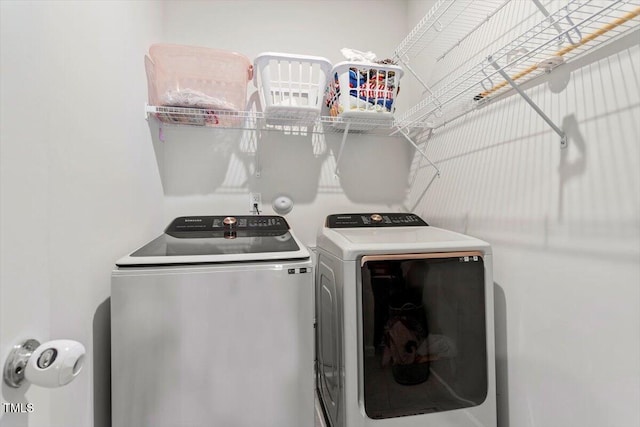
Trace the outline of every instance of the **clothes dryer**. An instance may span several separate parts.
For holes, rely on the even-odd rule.
[[[295,237],[284,218],[275,216],[198,216],[176,218],[160,237],[119,260],[112,274],[111,319],[112,365],[112,422],[114,427],[148,426],[161,427],[189,426],[194,427],[224,426],[229,427],[291,427],[312,426],[314,421],[313,324],[313,273],[309,252]]]
[[[478,239],[430,226],[416,215],[407,213],[383,214],[341,214],[329,216],[319,234],[317,242],[318,259],[316,270],[316,327],[317,391],[330,427],[496,427],[496,415],[492,261],[491,245]]]

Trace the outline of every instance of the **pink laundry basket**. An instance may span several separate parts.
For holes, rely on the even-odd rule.
[[[247,83],[253,76],[253,66],[247,57],[239,53],[217,49],[169,44],[155,44],[150,47],[148,56],[144,57],[148,84],[148,101],[151,106],[165,107],[157,115],[158,119],[164,122],[182,124],[216,126],[232,126],[239,122],[239,116],[235,114],[246,109]]]

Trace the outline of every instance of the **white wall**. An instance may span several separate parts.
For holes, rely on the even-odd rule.
[[[526,91],[569,135],[569,148],[560,150],[558,137],[518,95],[499,101],[436,130],[427,143],[427,152],[443,173],[427,190],[433,171],[426,162],[414,162],[415,183],[407,200],[407,209],[422,215],[430,224],[464,232],[492,243],[494,250],[500,427],[609,426],[630,427],[640,425],[640,174],[640,79],[640,52],[638,32],[584,59],[555,70],[544,83]],[[408,14],[419,18],[429,9],[425,2],[411,1]],[[565,75],[570,78],[565,89],[553,89]],[[533,3],[514,2],[509,7],[533,7]]]
[[[55,338],[70,338],[84,343],[88,353],[87,362],[78,379],[62,389],[46,390],[34,386],[14,390],[2,384],[0,402],[31,402],[34,410],[31,414],[7,414],[0,410],[0,426],[82,427],[110,425],[108,364],[110,271],[116,258],[155,235],[162,226],[162,191],[147,127],[143,119],[146,85],[142,59],[149,44],[159,37],[161,9],[156,2],[43,2],[1,1],[0,6],[0,138],[0,360],[3,365],[11,346],[33,337],[43,342]]]

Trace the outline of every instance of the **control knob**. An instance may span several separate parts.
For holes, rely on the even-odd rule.
[[[237,219],[234,217],[229,216],[224,218],[223,221],[224,226],[229,229],[233,228],[237,223]]]
[[[372,214],[370,217],[371,221],[374,223],[378,223],[382,222],[383,218],[381,215],[377,214]]]

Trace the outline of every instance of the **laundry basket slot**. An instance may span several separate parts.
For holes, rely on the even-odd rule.
[[[259,55],[254,62],[254,67],[256,71],[254,83],[258,89],[267,125],[288,125],[311,124],[320,116],[324,91],[331,66],[330,62],[325,58],[314,56],[267,52]]]
[[[233,114],[245,109],[247,86],[248,82],[253,76],[253,67],[247,57],[235,52],[202,47],[167,44],[153,44],[149,50],[149,55],[145,57],[145,65],[148,83],[148,97],[150,105],[173,108],[175,112],[160,112],[156,114],[159,120],[170,123],[223,127],[237,125],[241,116]],[[211,117],[218,114],[215,119]]]
[[[335,65],[331,72],[332,77],[327,87],[325,98],[326,105],[329,109],[329,114],[334,117],[380,120],[391,124],[393,120],[393,114],[395,110],[395,101],[398,95],[400,79],[404,73],[400,67],[392,65],[361,62],[342,62]]]

